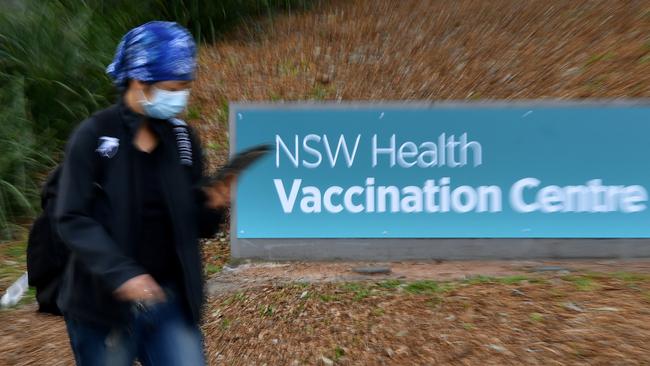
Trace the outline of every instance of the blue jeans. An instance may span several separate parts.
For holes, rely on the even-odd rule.
[[[65,320],[72,348],[78,366],[131,366],[136,358],[145,366],[157,365],[205,365],[203,349],[203,339],[198,325],[189,319],[177,297],[172,293],[168,291],[167,301],[144,308],[134,307],[128,325],[120,328],[103,327],[83,322],[66,315]]]

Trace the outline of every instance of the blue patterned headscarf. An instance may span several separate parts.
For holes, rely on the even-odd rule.
[[[116,86],[124,87],[127,79],[133,79],[145,82],[153,82],[167,80],[190,80],[194,78],[196,47],[191,35],[186,29],[174,22],[152,21],[130,30],[122,39],[118,45],[113,61],[105,70],[113,80]]]

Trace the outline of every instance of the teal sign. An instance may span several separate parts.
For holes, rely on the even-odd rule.
[[[235,152],[260,143],[271,143],[276,149],[239,178],[235,199],[236,234],[238,238],[650,238],[650,211],[647,206],[650,186],[650,106],[642,104],[523,104],[450,104],[437,105],[325,104],[231,105],[231,150]]]

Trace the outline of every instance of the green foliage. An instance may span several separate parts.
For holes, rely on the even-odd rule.
[[[311,97],[310,99],[318,101],[323,100],[330,96],[331,94],[335,92],[335,87],[333,86],[324,86],[320,84],[316,84],[312,89],[310,95],[311,93]]]
[[[598,289],[599,285],[595,283],[592,276],[585,275],[579,276],[575,276],[571,275],[562,277],[563,280],[571,282],[576,286],[577,290],[582,291],[590,291]]]
[[[475,275],[477,276],[472,276],[465,280],[464,282],[471,285],[482,284],[492,283],[496,281],[494,277],[482,275]]]
[[[378,285],[380,288],[387,289],[394,289],[398,288],[401,284],[401,281],[396,279],[389,279],[378,283]]]
[[[38,149],[38,143],[31,128],[31,121],[27,117],[25,111],[25,98],[21,95],[24,87],[24,78],[17,77],[10,79],[1,77],[4,87],[0,92],[0,102],[4,106],[0,111],[0,240],[8,240],[14,237],[15,226],[11,222],[33,215],[35,205],[38,201],[38,186],[35,182],[37,177],[36,173],[41,170],[48,157]],[[12,98],[8,97],[13,94],[17,96]]]
[[[337,345],[334,350],[334,361],[337,361],[345,355],[345,350],[341,347]]]
[[[273,315],[275,311],[275,307],[271,305],[266,305],[264,306],[260,306],[260,315],[264,317],[269,317]]]
[[[422,280],[420,281],[416,281],[408,284],[405,288],[406,291],[415,294],[430,294],[438,292],[441,290],[439,285],[436,281],[426,280]]]
[[[205,266],[204,270],[205,274],[209,276],[217,273],[221,272],[222,268],[222,266],[217,265],[209,263]]]
[[[650,281],[650,275],[642,273],[624,272],[617,272],[612,274],[613,277],[629,284],[636,284]]]
[[[107,106],[116,99],[116,93],[104,69],[110,62],[120,38],[130,29],[151,20],[174,20],[190,29],[200,42],[214,40],[237,21],[250,16],[269,16],[277,9],[290,11],[306,9],[311,0],[148,0],[138,1],[116,0],[54,0],[50,1],[30,0],[8,0],[3,3],[0,15],[0,81],[3,87],[0,91],[0,205],[0,241],[13,237],[12,223],[29,220],[38,210],[38,198],[39,186],[45,175],[60,158],[64,142],[74,126],[94,112]]]
[[[342,289],[349,292],[353,292],[354,294],[353,300],[358,301],[362,300],[370,295],[371,291],[367,283],[361,283],[350,282],[343,284]]]
[[[189,120],[198,119],[201,117],[202,113],[200,108],[201,107],[192,105],[187,108],[186,115]]]
[[[511,275],[513,276],[502,277],[504,278],[499,278],[499,282],[501,283],[510,285],[515,284],[519,284],[519,283],[524,281],[528,281],[529,279],[527,276],[523,275]]]

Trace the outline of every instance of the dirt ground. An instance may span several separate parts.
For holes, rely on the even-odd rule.
[[[423,364],[495,365],[518,364],[545,365],[637,365],[650,363],[650,260],[624,261],[591,261],[415,262],[378,263],[343,262],[333,263],[244,263],[231,267],[227,265],[208,280],[209,298],[203,325],[209,364],[242,365],[408,365]],[[72,361],[64,326],[60,318],[36,314],[34,304],[0,313],[0,364],[13,365],[53,365],[69,365]],[[367,268],[390,269],[388,273],[364,274],[353,271]]]

